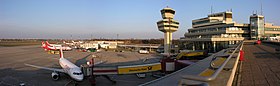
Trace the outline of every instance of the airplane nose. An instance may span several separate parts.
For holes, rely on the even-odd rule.
[[[77,81],[82,81],[84,79],[82,78],[76,78]]]
[[[82,81],[84,77],[82,75],[81,77],[77,77],[76,80],[78,81]]]

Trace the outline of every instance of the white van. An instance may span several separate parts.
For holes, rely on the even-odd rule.
[[[150,52],[146,50],[139,50],[139,53],[142,54],[148,54]]]

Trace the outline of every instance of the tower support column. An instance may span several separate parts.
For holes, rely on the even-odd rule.
[[[169,35],[167,31],[165,34],[164,32],[164,53],[169,53],[169,47],[170,43],[169,41],[170,37],[169,39],[170,35],[169,37],[170,33]]]
[[[213,49],[215,53],[216,51],[216,41],[214,41],[213,44]]]
[[[195,51],[195,43],[194,41],[192,47],[193,51]]]
[[[205,48],[205,46],[203,42],[202,43],[202,50],[206,49]]]

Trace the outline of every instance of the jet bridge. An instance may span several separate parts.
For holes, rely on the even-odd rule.
[[[137,65],[121,66],[92,66],[94,65],[90,66],[86,64],[82,65],[81,66],[82,70],[85,76],[98,75],[103,75],[120,74],[132,74],[143,73],[157,71],[161,70],[161,63],[157,62],[159,63],[152,63]]]
[[[163,85],[170,86],[186,86],[190,85],[194,86],[198,85],[199,86],[209,86],[207,85],[216,86],[231,86],[233,83],[235,75],[236,77],[236,72],[238,68],[239,58],[241,56],[240,53],[242,49],[243,45],[243,42],[241,42],[233,48],[230,48],[222,50],[204,59],[199,61],[196,63],[182,69],[170,74],[160,78],[140,85],[141,86],[159,86]]]

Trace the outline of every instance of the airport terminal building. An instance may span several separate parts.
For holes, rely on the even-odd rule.
[[[280,36],[280,26],[273,26],[272,24],[264,22],[264,16],[260,15],[254,14],[250,16],[250,23],[248,24],[242,24],[234,22],[232,18],[232,12],[230,11],[225,11],[227,12],[214,13],[207,16],[208,17],[192,20],[192,28],[188,29],[188,30],[181,39],[182,44],[185,49],[194,50],[203,50],[207,49],[210,52],[216,52],[222,49],[226,48],[243,40],[258,39],[266,39],[270,37],[273,37]]]

